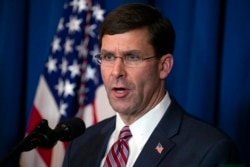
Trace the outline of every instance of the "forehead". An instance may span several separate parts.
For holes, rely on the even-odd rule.
[[[141,29],[137,29],[129,31],[124,33],[111,35],[105,34],[102,39],[102,42],[101,51],[116,52],[123,52],[132,51],[148,52],[152,52],[153,50],[152,46],[149,41],[149,34],[147,29],[145,28],[139,28]]]

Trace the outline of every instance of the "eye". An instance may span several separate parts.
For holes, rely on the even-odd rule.
[[[135,61],[139,61],[140,60],[140,56],[133,54],[129,54],[125,56],[125,57],[127,61],[132,61],[130,62]]]
[[[115,56],[111,54],[104,54],[103,56],[102,54],[102,59],[105,61],[111,61],[115,60]]]

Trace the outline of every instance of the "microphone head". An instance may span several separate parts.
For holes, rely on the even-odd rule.
[[[85,124],[82,119],[75,117],[61,122],[55,127],[54,131],[57,135],[58,140],[65,141],[70,141],[84,133],[86,128]]]
[[[56,133],[54,133],[52,129],[48,126],[48,121],[44,119],[43,119],[30,134],[27,138],[28,140],[26,147],[24,150],[27,151],[32,149],[36,147],[40,147],[42,148],[49,149],[53,147],[57,142],[57,138]]]

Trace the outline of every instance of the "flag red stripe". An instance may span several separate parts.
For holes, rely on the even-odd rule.
[[[91,104],[93,111],[93,124],[96,124],[98,121],[96,107],[95,102],[94,100]]]
[[[27,131],[28,134],[37,126],[42,119],[42,118],[39,112],[35,106],[33,106],[32,109],[31,114],[31,118],[33,119],[30,119],[28,124]]]
[[[52,151],[53,149],[46,150],[41,148],[37,148],[38,153],[39,153],[43,160],[45,164],[49,167],[51,163],[52,155]]]

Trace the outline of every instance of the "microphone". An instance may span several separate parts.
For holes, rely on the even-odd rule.
[[[70,141],[79,136],[85,132],[86,127],[82,119],[78,118],[71,118],[73,119],[68,119],[70,120],[60,122],[55,128],[54,131],[56,133],[58,140],[63,141]]]
[[[85,129],[86,129],[85,124],[82,119],[78,118],[72,118],[61,122],[56,126],[54,130],[50,129],[48,125],[48,121],[44,119],[39,123],[36,127],[27,137],[29,141],[26,145],[23,150],[28,151],[36,147],[44,148],[45,149],[49,149],[51,148],[56,144],[58,140],[63,141],[70,141],[84,133]]]
[[[31,133],[27,136],[15,147],[1,160],[0,161],[0,166],[4,166],[10,159],[15,158],[19,155],[20,152],[27,151],[31,150],[37,147],[48,149],[52,148],[57,142],[58,140],[63,141],[70,141],[84,133],[86,128],[85,124],[82,119],[78,118],[73,118],[66,120],[59,123],[57,125],[53,131],[48,125],[48,121],[44,119],[33,129]]]

